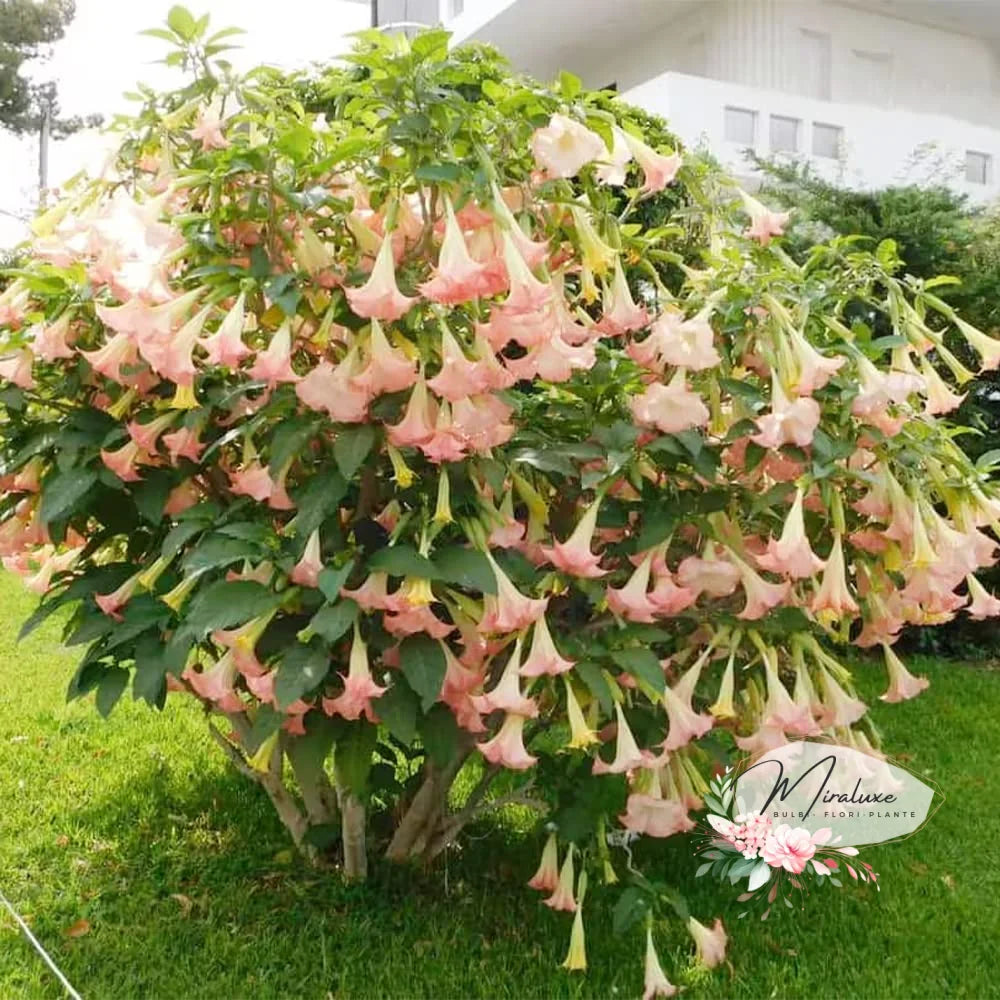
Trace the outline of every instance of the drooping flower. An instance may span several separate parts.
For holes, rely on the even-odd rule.
[[[484,743],[478,744],[478,748],[485,759],[491,763],[515,770],[525,770],[536,763],[537,758],[528,753],[523,744],[523,728],[526,717],[513,714],[507,714],[500,729],[492,739]]]
[[[570,942],[567,955],[561,967],[571,971],[585,971],[587,967],[584,926],[582,916],[582,903],[583,891],[580,895],[580,903],[576,910],[571,931]],[[582,872],[580,876],[580,882],[585,885],[586,872]]]
[[[300,378],[291,367],[291,355],[292,345],[290,320],[286,319],[272,337],[266,349],[258,353],[252,366],[247,373],[249,378],[263,381],[272,387],[281,382],[298,382]]]
[[[29,344],[31,351],[38,357],[46,361],[52,362],[62,359],[72,358],[75,353],[74,349],[69,345],[70,325],[72,314],[70,310],[66,310],[57,320],[51,323],[42,322],[33,327],[32,334]]]
[[[644,180],[641,191],[646,194],[660,192],[674,180],[683,160],[679,153],[663,154],[657,152],[644,142],[622,129],[621,134],[630,152],[644,172]]]
[[[322,559],[319,533],[318,529],[313,531],[306,543],[302,556],[291,571],[290,578],[292,582],[300,585],[314,588],[318,586],[318,578],[324,567]]]
[[[201,341],[201,346],[207,351],[207,364],[220,365],[235,370],[239,367],[241,361],[253,353],[242,341],[242,335],[246,320],[245,307],[245,294],[241,292],[215,333]]]
[[[914,698],[930,685],[928,678],[916,676],[910,673],[888,643],[882,642],[889,678],[889,686],[886,692],[879,699],[890,704]]]
[[[563,657],[556,647],[543,614],[536,620],[530,650],[520,667],[520,674],[524,677],[536,677],[544,675],[556,676],[572,669],[574,662]]]
[[[101,450],[100,455],[106,467],[112,471],[124,482],[135,482],[140,481],[142,477],[137,469],[142,453],[139,447],[134,440],[129,440],[126,444],[114,451]]]
[[[568,848],[566,856],[560,870],[558,880],[552,895],[543,901],[545,905],[555,910],[569,912],[575,912],[577,908],[576,901],[574,897],[574,884],[575,880],[573,856],[575,846],[571,844]]]
[[[186,458],[193,462],[198,462],[205,445],[199,441],[199,430],[195,427],[182,427],[175,431],[162,436],[162,442],[167,448],[171,461],[176,464],[177,460],[182,457]]]
[[[676,750],[705,735],[712,727],[715,721],[712,715],[698,713],[692,708],[691,699],[708,653],[702,654],[676,684],[665,688],[663,694],[663,700],[668,718],[668,735],[661,745],[665,751]]]
[[[859,720],[867,711],[867,705],[859,699],[852,697],[844,690],[824,664],[820,662],[818,670],[825,696],[824,713],[824,722],[835,727],[849,727]]]
[[[598,165],[594,172],[599,182],[611,186],[623,186],[627,177],[627,167],[632,158],[632,154],[624,138],[624,133],[617,126],[613,126],[613,145],[609,154],[606,149],[598,161]]]
[[[556,833],[550,833],[543,850],[541,860],[537,871],[527,884],[534,889],[551,893],[555,891],[559,882],[558,849]]]
[[[677,572],[677,579],[681,586],[697,595],[703,592],[713,597],[723,597],[732,594],[741,581],[739,568],[733,562],[717,557],[714,546],[710,543],[705,548],[704,557],[690,556],[680,562]]]
[[[605,575],[607,571],[598,568],[602,555],[591,552],[591,546],[595,531],[598,514],[603,497],[599,495],[581,517],[570,537],[564,542],[555,541],[552,546],[542,546],[542,551],[547,559],[558,569],[571,575],[584,578],[597,578]]]
[[[745,620],[755,620],[761,618],[771,609],[781,604],[787,599],[790,589],[790,583],[786,580],[779,584],[773,584],[766,581],[742,560],[732,555],[733,561],[738,569],[746,597],[745,608],[736,616]]]
[[[615,755],[612,761],[608,763],[604,762],[599,756],[595,757],[592,769],[592,773],[596,775],[607,774],[621,774],[643,765],[645,759],[637,744],[620,705],[616,703],[615,710],[617,723]]]
[[[169,412],[142,424],[135,420],[128,423],[127,430],[132,441],[144,452],[151,454],[155,453],[159,437],[175,418],[176,414]]]
[[[256,458],[242,469],[229,473],[230,487],[234,494],[248,496],[259,502],[268,501],[276,487],[267,469]]]
[[[478,711],[485,714],[498,710],[534,719],[538,714],[538,707],[535,701],[521,694],[519,671],[523,638],[519,636],[498,682],[495,687],[483,695],[473,697],[473,703]]]
[[[548,603],[547,599],[532,599],[521,594],[489,553],[484,553],[492,569],[497,585],[497,595],[484,595],[484,614],[478,629],[484,633],[521,631],[539,619],[544,613]]]
[[[564,675],[563,679],[566,690],[567,706],[567,715],[571,732],[571,737],[567,747],[573,749],[584,749],[593,744],[599,742],[599,738],[587,723],[575,694],[569,677]]]
[[[824,562],[815,555],[811,548],[805,532],[803,509],[804,492],[801,488],[796,491],[795,499],[788,513],[780,539],[776,541],[772,538],[768,541],[767,552],[756,557],[757,564],[765,570],[796,579],[811,577],[825,566]]]
[[[656,838],[664,838],[694,829],[696,823],[688,816],[688,807],[685,802],[673,797],[663,798],[659,775],[655,772],[648,781],[648,790],[642,791],[633,790],[628,796],[626,804],[626,812],[618,817],[621,824],[632,832]]]
[[[328,715],[338,715],[349,720],[357,720],[363,712],[370,722],[377,722],[371,701],[380,697],[386,692],[387,688],[376,684],[371,674],[366,644],[362,640],[358,626],[355,623],[353,640],[350,653],[348,675],[340,675],[344,682],[344,691],[334,699],[323,698],[322,703],[323,711]]]
[[[705,310],[687,320],[679,310],[669,309],[661,314],[652,325],[649,336],[640,343],[631,343],[626,350],[636,362],[653,371],[662,373],[667,365],[685,368],[694,371],[704,370],[719,365],[721,358],[714,346],[715,333],[708,319],[710,310]]]
[[[391,236],[387,233],[378,252],[368,281],[360,287],[345,287],[344,290],[351,308],[358,316],[386,321],[394,321],[404,315],[417,301],[417,297],[410,297],[401,293],[396,282]]]
[[[377,318],[373,319],[371,325],[368,364],[359,372],[351,376],[351,384],[365,391],[371,399],[385,393],[392,393],[401,391],[414,385],[418,377],[417,365],[400,350],[390,344]]]
[[[741,190],[740,194],[746,211],[750,217],[750,225],[746,232],[747,236],[758,241],[761,245],[766,247],[773,237],[784,235],[784,228],[790,217],[790,212],[774,212],[770,210],[758,200]]]
[[[402,418],[398,424],[386,425],[388,441],[397,448],[423,445],[435,436],[435,415],[432,409],[432,402],[427,391],[427,384],[421,375],[412,391]]]
[[[966,577],[966,582],[971,600],[965,610],[973,620],[980,621],[993,617],[1000,616],[1000,600],[991,595],[973,575],[969,573]]]
[[[684,368],[678,368],[667,385],[657,382],[649,385],[643,393],[630,399],[630,407],[636,421],[644,425],[655,427],[665,434],[673,434],[692,428],[707,425],[711,413],[699,394],[688,389]]]
[[[450,401],[455,401],[482,392],[490,387],[491,376],[486,367],[479,362],[468,359],[455,337],[446,324],[442,323],[442,364],[440,372],[428,381],[429,388],[438,395]]]
[[[558,113],[552,116],[548,125],[535,131],[531,141],[531,149],[536,163],[550,178],[573,178],[585,165],[607,155],[607,148],[600,136],[572,118]]]
[[[489,292],[487,265],[472,259],[450,201],[446,197],[445,202],[446,219],[445,234],[441,245],[438,263],[432,277],[418,286],[424,297],[432,301],[448,305],[459,304]]]
[[[733,699],[735,683],[735,648],[730,655],[724,670],[716,700],[709,708],[709,713],[717,719],[724,719],[735,718],[736,714]]]
[[[710,930],[692,916],[687,923],[688,929],[696,945],[698,961],[707,968],[711,969],[721,964],[725,957],[727,938],[721,919],[717,919]]]
[[[811,611],[820,616],[827,614],[839,619],[846,614],[858,614],[859,608],[852,595],[847,582],[842,540],[840,533],[835,533],[830,555],[823,573],[821,584],[815,593],[811,603]]]
[[[604,310],[602,317],[596,327],[601,331],[612,336],[620,336],[631,331],[640,330],[648,324],[649,316],[645,307],[637,305],[632,296],[620,258],[616,256],[611,286],[605,286],[603,301]]]
[[[764,707],[762,726],[780,730],[784,733],[791,733],[799,735],[812,735],[818,733],[818,727],[814,720],[809,706],[797,704],[789,693],[778,673],[777,662],[774,649],[760,649],[765,669],[767,689],[767,701]]]
[[[201,142],[202,150],[224,149],[230,147],[230,142],[224,135],[222,131],[223,122],[218,113],[210,108],[205,108],[200,111],[195,125],[189,132],[190,138]]]
[[[793,402],[787,398],[776,372],[772,376],[771,411],[756,419],[760,433],[750,436],[753,442],[767,449],[776,449],[786,444],[793,444],[801,448],[810,445],[821,416],[819,404],[810,397],[799,397]]]
[[[644,992],[641,1000],[652,1000],[656,997],[672,997],[678,992],[678,988],[669,981],[663,971],[653,943],[651,926],[647,926],[647,935],[644,965]]]
[[[121,367],[133,367],[138,359],[138,352],[134,340],[126,334],[116,333],[99,349],[92,351],[79,351],[96,372],[120,384],[124,384]]]

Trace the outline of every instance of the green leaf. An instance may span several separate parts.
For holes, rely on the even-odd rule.
[[[50,477],[43,485],[39,516],[43,523],[47,524],[55,520],[63,519],[73,512],[77,504],[98,480],[98,473],[93,469],[81,467],[74,467]]]
[[[375,702],[375,711],[392,735],[407,747],[411,745],[417,733],[417,722],[420,706],[419,698],[403,677],[397,677],[384,695]]]
[[[334,441],[333,449],[335,459],[340,472],[346,481],[351,481],[374,445],[376,437],[376,431],[372,425],[363,424],[340,431]]]
[[[167,24],[183,41],[192,41],[197,35],[197,22],[191,13],[184,6],[176,5],[169,10],[167,17]]]
[[[245,541],[216,533],[204,539],[186,555],[181,564],[185,575],[190,575],[195,573],[227,566],[256,554]]]
[[[168,497],[174,485],[174,477],[172,473],[161,470],[152,470],[146,473],[142,482],[134,485],[132,489],[132,497],[140,516],[151,524],[158,525],[162,520],[164,507]]]
[[[298,643],[282,656],[275,683],[275,696],[278,708],[284,709],[320,684],[329,672],[331,663],[328,651],[320,645],[306,645]]]
[[[278,476],[291,459],[303,451],[305,445],[318,426],[318,422],[313,418],[299,418],[281,421],[271,438],[269,449],[268,469],[272,477]]]
[[[439,579],[440,576],[434,564],[411,547],[406,545],[397,545],[379,549],[368,559],[368,569],[372,571],[385,572],[394,576],[413,576],[428,579]]]
[[[575,674],[582,679],[591,692],[597,699],[603,712],[609,715],[613,710],[614,703],[611,690],[602,670],[597,664],[591,661],[581,661],[575,665],[574,670]]]
[[[486,594],[496,594],[497,590],[496,578],[488,561],[483,553],[474,549],[453,545],[434,552],[433,562],[437,569],[441,580]]]
[[[318,574],[318,582],[319,588],[328,601],[334,602],[339,599],[340,591],[353,569],[354,561],[350,560],[342,567],[327,567]]]
[[[256,752],[265,741],[280,729],[285,720],[284,714],[277,711],[269,704],[262,704],[258,708],[248,739],[248,745],[246,749],[251,753]]]
[[[171,557],[181,550],[190,539],[206,530],[206,525],[195,520],[188,520],[174,526],[166,535],[161,550],[161,555],[167,558]]]
[[[616,935],[621,935],[645,918],[650,909],[651,901],[647,893],[635,886],[630,886],[623,891],[614,908],[613,915],[613,930]]]
[[[565,70],[560,73],[559,82],[559,88],[561,93],[566,99],[571,101],[579,95],[582,89],[582,82],[580,78]]]
[[[649,649],[639,648],[614,651],[611,656],[616,663],[630,674],[652,687],[658,694],[663,692],[666,685],[664,672],[657,657]]]
[[[354,623],[358,614],[358,606],[354,601],[348,599],[323,607],[314,615],[307,627],[330,643],[334,643],[342,637]]]
[[[442,704],[435,704],[427,714],[420,717],[417,724],[417,729],[428,757],[439,767],[445,767],[453,760],[458,750],[460,733],[453,714],[449,708]]]
[[[335,755],[335,773],[338,785],[346,787],[357,797],[362,798],[366,794],[368,777],[377,740],[378,728],[362,718],[350,725],[345,736],[338,740]]]
[[[431,183],[443,183],[450,184],[459,180],[463,172],[460,165],[453,163],[437,163],[419,165],[414,172],[414,177],[419,180]]]
[[[301,536],[306,538],[323,523],[326,518],[335,512],[347,491],[347,483],[336,469],[328,468],[312,477],[302,489],[294,492],[297,506],[296,527]]]
[[[117,703],[128,684],[129,678],[129,670],[119,667],[109,667],[105,673],[98,687],[95,701],[97,709],[103,718],[107,718]]]
[[[440,693],[446,671],[446,662],[444,653],[439,642],[424,634],[407,636],[400,645],[400,663],[402,671],[414,692],[420,697],[422,709],[426,712],[436,701]]]
[[[184,619],[184,627],[198,636],[205,636],[209,631],[240,625],[271,610],[280,603],[281,597],[255,581],[244,580],[230,581],[221,580],[212,584],[197,594],[191,604],[190,609]]]
[[[145,700],[151,707],[162,709],[165,702],[167,666],[162,641],[157,635],[144,635],[136,645],[135,660],[135,669],[132,679],[133,698]]]

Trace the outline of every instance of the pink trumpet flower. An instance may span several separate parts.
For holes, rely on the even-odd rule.
[[[636,304],[632,297],[620,258],[616,258],[614,272],[610,287],[605,287],[604,300],[604,313],[596,328],[602,332],[612,336],[619,336],[628,332],[643,329],[649,322],[649,317],[646,309]]]
[[[378,253],[368,281],[360,287],[344,289],[351,308],[358,316],[386,321],[395,321],[405,314],[418,301],[418,297],[410,297],[401,293],[396,282],[391,234],[386,234]]]
[[[685,370],[679,367],[667,385],[658,382],[648,386],[643,394],[632,398],[630,405],[634,418],[642,425],[655,427],[666,435],[707,424],[710,418],[710,412],[700,396],[687,388]]]
[[[593,554],[591,550],[599,510],[603,497],[599,497],[589,506],[569,538],[564,542],[555,541],[552,546],[542,546],[542,551],[547,559],[560,570],[568,574],[583,578],[597,578],[605,575],[607,571],[601,570],[599,566],[602,556]]]
[[[141,480],[141,476],[137,469],[142,452],[134,440],[131,440],[123,446],[115,451],[101,450],[100,454],[105,466],[113,472],[124,482],[136,482]]]
[[[473,259],[470,254],[450,201],[445,199],[446,218],[445,233],[441,246],[438,263],[432,278],[418,286],[424,297],[432,301],[447,305],[456,305],[470,300],[488,292],[488,266]]]
[[[823,573],[822,581],[811,602],[811,610],[818,615],[829,614],[839,619],[848,614],[858,614],[859,607],[853,598],[847,581],[842,540],[838,532],[834,537],[833,545]]]
[[[179,386],[192,386],[197,370],[193,358],[193,351],[198,342],[205,323],[212,310],[212,306],[206,306],[197,313],[175,333],[170,334],[163,342],[155,345],[149,342],[140,342],[140,349],[153,370],[163,377]]]
[[[595,757],[592,769],[592,773],[596,775],[607,774],[622,774],[644,765],[646,759],[637,744],[620,705],[616,703],[615,708],[617,722],[616,743],[614,759],[609,763],[604,762],[599,756]]]
[[[567,912],[575,912],[577,907],[576,901],[574,897],[574,882],[573,845],[570,845],[559,873],[559,877],[555,888],[551,896],[543,901],[545,905],[555,910]]]
[[[773,584],[766,581],[743,561],[731,556],[740,574],[746,598],[745,608],[736,616],[745,620],[756,620],[762,617],[771,609],[781,604],[787,599],[790,589],[789,581],[778,584]]]
[[[365,611],[397,611],[402,610],[405,599],[397,592],[391,595],[387,593],[388,577],[387,573],[375,572],[369,575],[361,586],[353,590],[342,587],[339,594],[343,598],[353,600]]]
[[[103,347],[94,351],[79,351],[96,372],[113,381],[124,384],[124,377],[121,372],[122,367],[134,367],[138,360],[138,352],[134,339],[123,333],[116,333]]]
[[[547,839],[537,871],[527,884],[531,888],[552,893],[556,890],[559,881],[558,852],[557,838],[555,833],[551,833]]]
[[[632,158],[632,154],[626,142],[623,131],[616,126],[613,126],[613,146],[610,154],[605,150],[599,160],[599,164],[595,171],[596,178],[603,184],[611,186],[623,186],[627,178],[627,167]]]
[[[677,572],[677,581],[684,588],[698,595],[704,592],[713,597],[723,597],[732,594],[741,581],[740,570],[730,561],[716,557],[714,547],[710,543],[706,546],[704,557],[690,556],[680,562]]]
[[[371,326],[368,363],[363,370],[352,376],[351,383],[355,388],[362,389],[372,398],[385,393],[394,393],[410,387],[417,381],[418,374],[416,363],[408,359],[402,351],[391,346],[378,320],[373,318]]]
[[[814,721],[809,706],[796,704],[778,675],[776,658],[773,650],[762,650],[767,686],[767,698],[762,722],[763,726],[799,735],[812,735],[817,733],[819,728]]]
[[[711,930],[691,916],[688,921],[688,930],[695,942],[698,961],[709,970],[724,962],[727,942],[728,939],[721,921],[717,918]]]
[[[325,412],[335,421],[347,423],[360,423],[367,419],[370,398],[368,392],[355,384],[352,372],[356,356],[352,350],[337,367],[324,359],[295,385],[296,394],[303,404],[313,410]]]
[[[969,574],[965,578],[971,600],[965,610],[973,620],[981,621],[987,618],[1000,616],[1000,600],[991,595],[973,575]]]
[[[846,362],[846,357],[827,358],[814,349],[801,332],[793,325],[789,325],[787,331],[791,340],[792,351],[798,370],[797,378],[794,384],[795,392],[800,396],[809,396],[814,392],[827,384]]]
[[[261,465],[259,461],[255,460],[243,469],[229,473],[230,487],[234,494],[248,496],[259,502],[268,501],[275,491],[275,484],[266,468]]]
[[[302,586],[316,588],[318,584],[318,577],[324,567],[322,559],[319,533],[318,529],[312,532],[304,549],[302,556],[292,570],[290,576],[291,581]]]
[[[772,537],[767,544],[767,552],[756,557],[758,565],[767,571],[797,579],[811,577],[825,566],[824,562],[813,553],[805,532],[803,509],[804,493],[801,488],[796,491],[795,499],[787,516],[781,537],[777,542]]]
[[[772,376],[771,412],[757,418],[759,433],[750,437],[753,442],[767,449],[776,449],[786,444],[793,444],[801,448],[810,445],[820,419],[820,408],[818,403],[810,397],[800,397],[793,402],[789,400],[781,385],[776,371]]]
[[[298,382],[300,378],[291,367],[291,357],[292,345],[290,321],[286,319],[272,337],[267,349],[257,354],[254,364],[247,373],[249,378],[264,381],[272,388],[280,382]]]
[[[455,337],[446,325],[442,322],[442,366],[440,372],[427,382],[430,389],[439,396],[452,402],[482,392],[491,387],[492,375],[482,363],[468,359]]]
[[[653,943],[651,926],[647,926],[647,937],[644,967],[644,992],[641,1000],[653,1000],[657,997],[672,997],[678,992],[678,988],[669,981],[663,971]]]
[[[784,228],[790,217],[790,212],[773,212],[760,202],[745,192],[740,191],[744,207],[750,218],[750,225],[746,232],[747,236],[758,241],[763,246],[767,247],[772,238],[784,234]]]
[[[531,648],[527,657],[522,663],[519,672],[522,677],[536,677],[544,675],[555,676],[567,672],[574,666],[574,662],[561,656],[554,643],[544,614],[535,622]]]
[[[514,317],[532,314],[549,304],[554,296],[555,290],[550,282],[544,282],[535,277],[516,243],[508,232],[502,234],[503,258],[507,270],[509,283],[509,294],[498,308],[502,315]]]
[[[498,632],[503,633],[521,631],[539,619],[544,613],[548,603],[547,599],[532,599],[522,595],[488,552],[484,554],[492,569],[497,585],[497,595],[485,594],[484,599],[484,615],[479,624],[479,632],[484,633]]]
[[[959,407],[966,398],[967,393],[960,394],[954,393],[937,371],[924,357],[921,361],[920,371],[924,381],[926,397],[925,413],[932,416],[950,413]]]
[[[529,718],[537,717],[538,711],[537,702],[521,694],[519,671],[523,638],[518,637],[510,657],[496,686],[489,692],[484,695],[473,697],[472,701],[477,711],[486,714],[498,710]]]
[[[422,376],[418,380],[413,389],[403,416],[398,424],[386,426],[388,441],[396,447],[419,446],[431,440],[435,434],[435,415],[432,410],[432,403],[427,391],[427,385]]]
[[[686,320],[680,311],[668,310],[660,315],[652,325],[650,334],[643,342],[630,344],[626,350],[636,362],[653,371],[662,373],[667,365],[686,368],[696,372],[717,366],[721,359],[714,346],[714,332],[705,312]]]
[[[245,295],[241,292],[236,301],[225,317],[215,333],[201,341],[201,345],[207,352],[207,364],[227,367],[235,371],[242,361],[253,353],[242,341],[242,335],[246,320],[245,309]]]
[[[182,672],[182,677],[199,697],[217,704],[229,701],[235,696],[234,684],[237,676],[236,664],[231,652],[227,651],[211,668],[199,672],[189,666]]]
[[[648,623],[655,621],[655,617],[660,611],[658,604],[654,603],[647,592],[649,583],[654,550],[649,550],[635,569],[626,584],[620,588],[608,587],[605,592],[608,607],[617,615],[630,621]]]
[[[523,742],[523,729],[525,717],[512,714],[507,714],[497,734],[489,741],[477,745],[485,760],[513,770],[526,770],[536,763],[537,759],[526,751]]]
[[[378,722],[370,700],[380,698],[388,688],[376,684],[371,674],[366,645],[362,640],[356,623],[350,655],[348,675],[340,675],[344,681],[344,691],[334,699],[322,698],[322,710],[328,715],[338,715],[352,721],[358,719],[363,712],[371,723]]]
[[[910,673],[900,659],[886,642],[882,642],[889,678],[889,686],[886,692],[879,699],[890,704],[914,698],[930,685],[928,678],[916,676]]]
[[[644,172],[644,180],[641,190],[644,195],[661,191],[674,180],[683,160],[679,153],[660,154],[638,138],[622,130],[621,134],[630,152]]]
[[[218,113],[208,107],[200,111],[195,125],[188,133],[193,140],[200,141],[204,151],[229,148],[231,142],[223,135],[222,128],[223,122]]]
[[[163,431],[175,420],[176,413],[169,412],[142,425],[136,421],[132,421],[126,426],[131,439],[142,451],[151,454],[155,454],[158,440]]]
[[[135,574],[122,583],[116,590],[108,594],[99,594],[94,596],[95,603],[107,615],[117,618],[119,610],[127,604],[141,584],[141,579],[146,571],[144,570]]]
[[[825,696],[825,708],[824,717],[827,724],[836,727],[849,727],[859,720],[867,711],[867,705],[859,699],[851,697],[840,685],[821,662],[819,668],[819,675]]]
[[[455,626],[439,620],[426,604],[413,607],[406,606],[396,614],[386,614],[383,618],[383,625],[390,634],[402,637],[422,632],[427,634],[435,639],[442,639],[455,631]]]
[[[164,505],[163,512],[166,516],[174,517],[197,504],[202,498],[201,492],[196,484],[191,480],[186,480],[171,490]]]
[[[558,113],[552,116],[547,126],[535,130],[531,142],[531,149],[536,163],[550,178],[572,178],[587,164],[607,156],[607,147],[599,135],[574,119]]]
[[[693,740],[699,739],[713,727],[715,721],[712,715],[694,712],[691,702],[692,697],[705,661],[703,654],[673,687],[666,687],[663,693],[663,700],[669,722],[667,736],[661,745],[663,750],[669,751],[679,749]]]
[[[171,433],[163,435],[162,442],[167,448],[171,461],[176,464],[177,460],[182,457],[194,462],[198,462],[205,445],[200,442],[198,429],[193,427],[183,427]]]
[[[71,312],[67,310],[54,323],[40,323],[33,328],[33,336],[29,345],[33,353],[40,359],[51,362],[61,359],[73,358],[75,352],[68,342],[70,331]]]

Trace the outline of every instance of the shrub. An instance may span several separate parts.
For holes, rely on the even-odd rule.
[[[835,653],[849,643],[886,648],[892,701],[922,689],[889,651],[903,623],[941,622],[967,600],[956,593],[991,556],[999,501],[935,416],[951,403],[937,365],[956,367],[926,315],[962,323],[926,286],[898,278],[879,257],[841,238],[814,247],[800,266],[780,248],[784,220],[695,158],[681,158],[662,124],[564,75],[554,91],[517,77],[488,48],[449,49],[443,31],[404,40],[368,33],[345,69],[231,76],[203,22],[173,10],[170,61],[195,70],[194,82],[172,94],[145,93],[140,114],[124,122],[117,172],[82,186],[38,221],[26,261],[0,299],[3,336],[1,554],[43,599],[25,629],[67,608],[66,642],[87,648],[68,691],[109,713],[126,691],[158,708],[171,691],[202,702],[214,740],[266,792],[304,856],[339,857],[348,878],[366,874],[368,814],[383,811],[390,833],[378,846],[391,861],[432,860],[491,803],[529,799],[553,832],[533,885],[551,892],[550,906],[576,910],[568,968],[584,966],[582,909],[587,873],[615,882],[621,828],[655,838],[690,829],[712,775],[738,756],[813,733],[870,750],[880,742]],[[621,925],[666,904],[687,916],[684,900],[631,865]],[[704,962],[720,962],[725,933],[691,922]],[[1000,344],[962,326],[975,348],[991,356]],[[1000,605],[978,591],[969,610],[994,615]],[[466,797],[450,796],[460,771],[470,774]],[[892,334],[873,336],[877,316]]]

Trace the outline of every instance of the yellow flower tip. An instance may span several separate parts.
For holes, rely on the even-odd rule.
[[[568,953],[561,967],[571,971],[585,971],[587,967],[584,928],[582,918],[582,905],[578,905],[575,913]]]
[[[193,385],[182,386],[178,384],[174,397],[170,404],[170,408],[175,409],[195,409],[200,405],[195,397]]]
[[[248,765],[254,770],[261,773],[265,773],[269,770],[272,758],[277,746],[279,731],[277,731],[262,742],[262,743],[256,752],[247,761]]]

